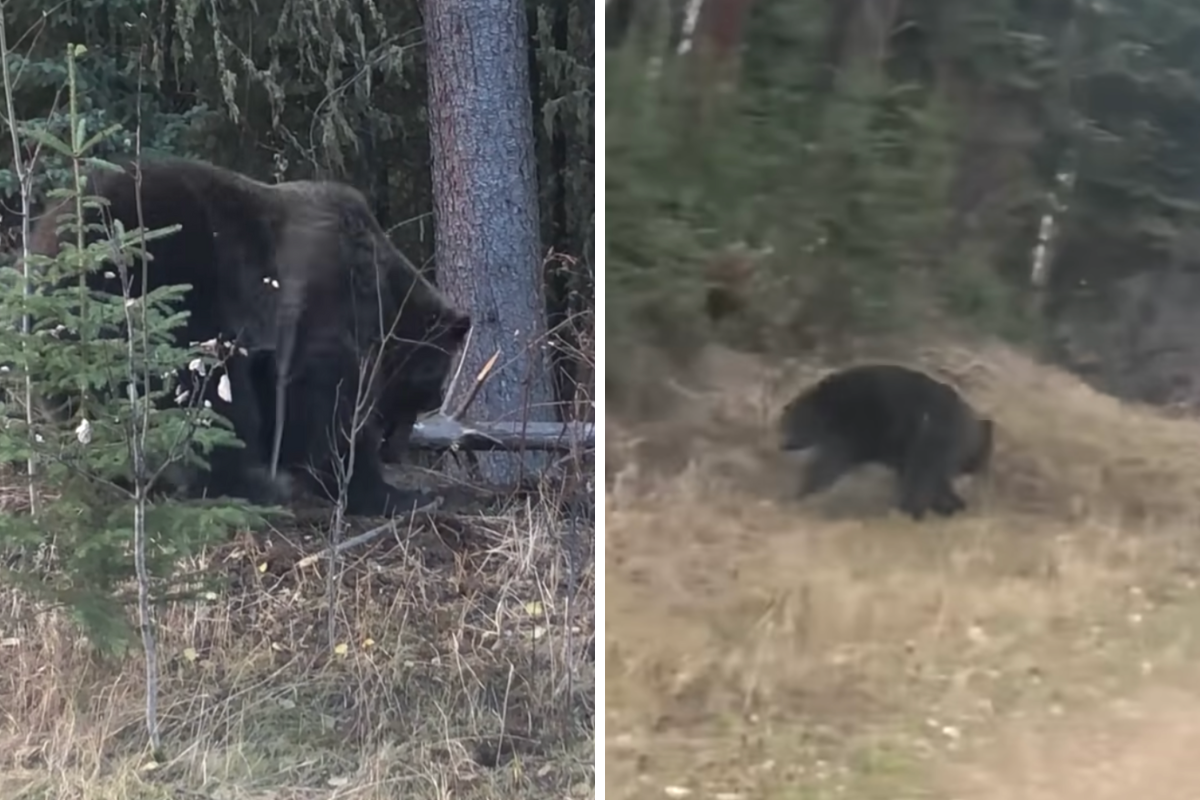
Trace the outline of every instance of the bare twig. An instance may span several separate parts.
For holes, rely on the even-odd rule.
[[[5,13],[0,9],[0,69],[3,77],[5,110],[10,131],[14,158],[14,171],[18,179],[20,191],[22,223],[22,295],[27,299],[31,293],[31,273],[29,265],[32,174],[37,155],[36,151],[27,168],[22,163],[22,152],[14,101],[16,86],[9,69],[9,53]],[[39,512],[38,494],[36,486],[37,466],[36,457],[32,449],[27,461],[28,477],[28,487],[31,515],[36,518]],[[34,389],[30,373],[27,366],[24,371],[26,418],[29,434],[32,438],[34,429]],[[30,333],[30,320],[28,310],[23,308],[21,326],[22,333],[21,348],[25,351]]]
[[[140,341],[135,338],[134,311],[129,304],[131,279],[126,262],[122,259],[118,266],[123,278],[126,323],[128,331],[126,344],[129,363],[127,367],[130,386],[137,387],[139,377],[143,380],[146,392],[139,409],[136,401],[132,410],[129,442],[134,468],[135,501],[134,510],[134,550],[138,589],[139,626],[144,650],[144,667],[146,679],[145,714],[149,739],[155,751],[161,750],[162,745],[158,711],[159,679],[155,611],[151,595],[150,574],[146,559],[147,541],[146,524],[150,486],[146,481],[147,474],[146,463],[147,434],[150,424],[149,365],[145,365],[141,376],[137,376],[135,355],[144,358],[149,354],[148,307],[145,296],[148,291],[148,261],[143,259],[141,265],[141,296],[143,300],[136,309],[141,315]],[[141,252],[146,253],[146,234],[142,187],[142,109],[141,104],[143,51],[139,57],[134,173],[135,201]],[[79,177],[83,142],[72,142],[75,153],[74,164],[77,177],[76,189],[79,193],[82,188]],[[71,115],[73,131],[76,124],[74,62],[71,58]],[[78,220],[82,230],[83,213],[81,204]]]
[[[476,398],[485,381],[492,371],[500,355],[501,350],[497,350],[490,359],[486,362],[477,375],[472,386],[464,400],[454,414],[450,415],[452,419],[460,420]]]
[[[346,550],[367,542],[386,532],[395,530],[398,522],[406,519],[410,520],[420,513],[427,513],[437,509],[442,504],[442,498],[438,497],[426,505],[416,508],[409,512],[397,515],[388,522],[315,553],[308,555],[296,562],[293,568],[299,570],[315,564],[321,558],[335,556]]]
[[[438,413],[447,416],[451,416],[449,409],[452,401],[469,351],[474,330],[474,326],[470,326],[467,331],[463,344],[459,349],[457,364],[451,381],[445,392],[443,401]]]

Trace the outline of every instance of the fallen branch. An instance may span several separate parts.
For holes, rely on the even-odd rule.
[[[477,396],[484,383],[490,374],[496,363],[500,355],[500,350],[497,350],[493,355],[483,366],[478,373],[472,386],[464,400],[453,414],[447,415],[455,419],[461,420],[464,415]]]
[[[594,447],[594,424],[577,422],[466,422],[440,414],[415,422],[409,442],[410,446],[433,450],[467,450],[471,451],[520,450],[571,451],[580,446]]]
[[[418,514],[431,512],[439,507],[442,503],[442,497],[437,497],[432,501],[409,512],[397,515],[387,522],[358,535],[318,552],[306,556],[295,563],[292,569],[302,569],[312,565],[322,558],[326,558],[333,554],[338,554],[346,550],[364,543],[368,542],[386,532],[395,530],[397,523],[406,520],[410,520]]]
[[[441,406],[438,413],[445,415],[451,415],[449,407],[454,398],[466,359],[466,355],[470,347],[475,326],[471,326],[467,331],[465,338],[457,354],[457,361],[452,378],[445,392]]]

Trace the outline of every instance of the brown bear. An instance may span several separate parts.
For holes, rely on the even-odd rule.
[[[992,453],[993,422],[978,415],[954,388],[923,373],[897,365],[867,363],[832,373],[801,393],[784,408],[780,421],[783,450],[818,449],[801,483],[800,498],[824,490],[856,466],[867,463],[879,463],[896,471],[899,481],[899,508],[919,521],[929,509],[946,517],[965,509],[965,504],[951,483],[956,475],[977,473],[987,467]]]
[[[207,399],[230,421],[246,449],[216,448],[208,455],[210,468],[192,489],[209,494],[243,497],[257,503],[280,502],[282,490],[274,478],[276,464],[332,497],[340,475],[353,466],[346,492],[348,513],[378,515],[407,510],[422,498],[384,482],[379,453],[385,431],[407,436],[418,414],[438,408],[453,358],[471,324],[469,315],[457,309],[389,242],[359,191],[335,182],[297,181],[272,185],[205,163],[182,158],[141,158],[141,210],[148,231],[179,224],[180,231],[149,242],[148,290],[185,283],[191,286],[182,305],[190,314],[176,336],[179,344],[217,339],[235,341],[240,353],[227,361],[233,402],[221,401],[211,380]],[[106,221],[120,220],[127,231],[139,226],[134,161],[116,161],[121,170],[93,169],[86,193],[107,199]],[[32,235],[32,250],[52,257],[58,250],[57,224],[65,206],[61,204],[42,217]],[[90,274],[92,289],[121,294],[120,280],[110,268]],[[352,437],[350,426],[361,384],[368,412]],[[132,265],[134,297],[142,295],[140,260]],[[364,362],[378,358],[378,370],[362,370]],[[349,463],[351,437],[355,444],[353,464]]]

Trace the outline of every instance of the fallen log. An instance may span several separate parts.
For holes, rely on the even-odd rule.
[[[431,450],[444,450],[448,449],[478,451],[504,450],[508,451],[535,450],[568,452],[580,447],[589,448],[594,446],[594,424],[575,422],[487,422],[461,421],[445,415],[438,414],[415,423],[408,442],[408,446]]]

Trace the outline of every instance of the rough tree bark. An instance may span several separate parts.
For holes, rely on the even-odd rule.
[[[544,348],[546,329],[528,57],[528,33],[524,4],[518,0],[424,0],[436,249],[438,280],[450,298],[472,313],[473,333],[463,376],[472,378],[496,350],[502,354],[475,404],[472,415],[491,420],[553,421],[553,385]],[[532,462],[501,454],[490,454],[480,457],[485,479],[499,483],[513,483]]]

